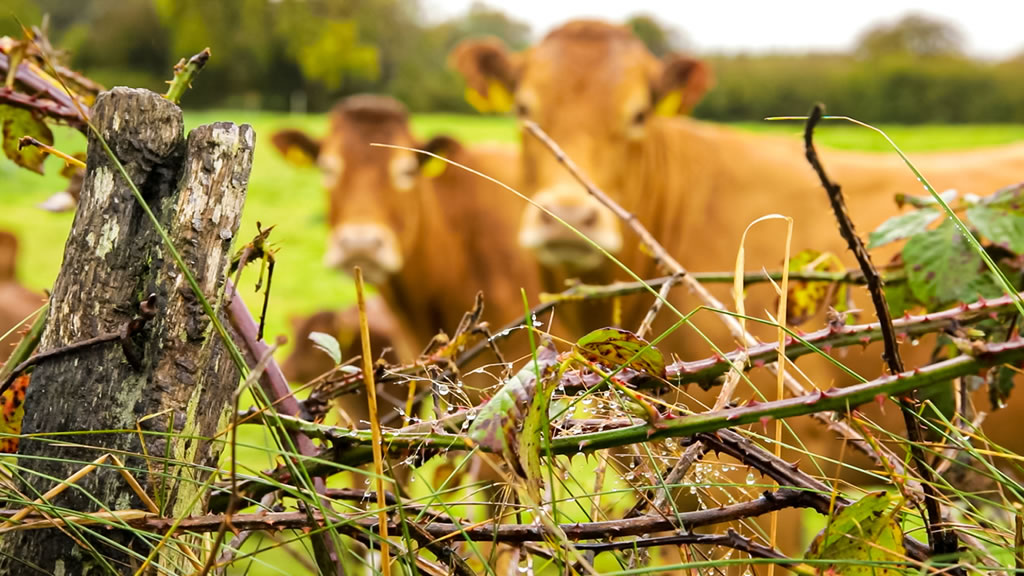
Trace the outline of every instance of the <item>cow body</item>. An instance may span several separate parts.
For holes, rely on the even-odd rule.
[[[20,325],[45,303],[45,297],[27,288],[18,282],[15,274],[16,270],[17,240],[13,234],[5,231],[0,231],[0,338]],[[21,339],[13,333],[0,341],[0,362],[6,361],[11,352],[13,347]]]
[[[766,214],[780,213],[793,218],[793,251],[809,248],[836,253],[849,268],[857,266],[840,235],[823,188],[806,160],[801,139],[750,134],[684,117],[712,84],[710,69],[700,61],[677,55],[655,59],[627,29],[601,22],[577,21],[560,27],[523,53],[511,54],[496,40],[466,41],[455,49],[450,59],[482,102],[511,101],[518,117],[534,122],[547,133],[590,180],[639,220],[689,272],[733,270],[741,236],[750,223]],[[523,127],[522,132],[523,190],[545,209],[582,231],[642,278],[663,274],[637,246],[639,239],[581,187],[550,151]],[[897,156],[822,150],[820,154],[828,174],[843,187],[854,223],[863,235],[895,213],[894,193],[920,194],[922,186]],[[625,273],[541,210],[531,206],[524,213],[519,239],[546,268],[547,290],[557,290],[564,277],[625,279]],[[915,155],[912,159],[938,190],[955,188],[963,193],[988,194],[1024,178],[1024,146],[1016,145],[993,150]],[[747,236],[745,269],[779,268],[784,258],[785,226],[780,220],[760,224]],[[709,356],[713,349],[686,325],[661,343],[661,348],[688,360]],[[806,418],[791,421],[812,452],[837,457],[841,448]],[[850,378],[816,357],[800,361],[811,382],[823,389],[848,383]],[[699,312],[692,322],[724,352],[736,347],[733,338],[713,312]],[[775,315],[776,295],[770,285],[751,286],[746,297],[746,313],[762,318]],[[872,379],[883,372],[879,346],[863,354],[852,354],[844,360],[863,376]],[[622,321],[628,329],[636,327],[654,299],[648,294],[626,305]],[[669,300],[683,314],[703,303],[683,289],[676,289]],[[712,403],[717,390],[695,394],[686,404],[697,410]],[[764,340],[775,340],[776,329],[748,321],[748,329]],[[608,318],[583,314],[574,328],[581,333]],[[928,361],[923,345],[907,354],[909,368]],[[656,325],[655,335],[679,319],[664,311]],[[731,309],[730,288],[721,285],[711,289]],[[886,416],[889,429],[900,429],[898,411],[891,406]],[[762,395],[775,398],[774,378],[763,378]],[[740,401],[756,396],[758,392],[742,385],[734,397]],[[873,311],[864,289],[857,289],[856,304]],[[877,255],[884,262],[892,248]],[[792,542],[782,546],[793,553]]]

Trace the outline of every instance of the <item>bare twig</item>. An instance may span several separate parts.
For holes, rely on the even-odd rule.
[[[839,185],[829,180],[819,159],[813,143],[813,133],[824,112],[823,104],[816,104],[812,109],[806,124],[804,136],[806,157],[819,178],[832,206],[841,234],[854,254],[865,277],[880,325],[884,347],[883,357],[891,373],[896,374],[903,372],[903,365],[892,320],[884,293],[881,278],[874,266],[863,242],[856,232]],[[923,437],[921,427],[914,415],[916,402],[911,391],[900,402],[910,442],[908,448],[916,465],[916,471],[921,478],[925,497],[929,542],[936,555],[954,554],[958,545],[956,533],[942,527],[941,507],[934,486],[934,478],[921,448]]]
[[[661,287],[657,297],[645,316],[636,333],[641,338],[645,338],[647,333],[651,328],[654,321],[667,299],[670,291],[681,278],[679,275],[671,275],[668,279]]]

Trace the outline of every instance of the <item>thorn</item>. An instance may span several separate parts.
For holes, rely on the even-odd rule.
[[[885,406],[886,395],[880,393],[875,396],[875,399],[878,404],[879,408],[884,416],[885,412],[884,406]]]
[[[757,368],[761,368],[765,366],[765,362],[766,363],[764,359],[758,359],[753,361],[753,366]]]
[[[759,420],[763,428],[763,432],[766,436],[768,433],[768,425],[771,421],[773,417],[767,416],[762,416]]]

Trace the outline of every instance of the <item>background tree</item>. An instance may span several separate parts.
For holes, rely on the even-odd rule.
[[[902,55],[918,57],[938,57],[963,56],[964,38],[962,32],[953,24],[944,20],[919,14],[909,14],[892,23],[883,23],[872,27],[862,34],[855,46],[855,54],[863,58],[876,58],[893,55]]]
[[[625,23],[655,56],[661,57],[670,52],[688,49],[688,42],[679,30],[658,20],[654,16],[643,14],[638,14],[628,18]]]

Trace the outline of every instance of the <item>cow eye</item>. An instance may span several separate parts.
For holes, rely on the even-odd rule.
[[[648,117],[649,113],[649,109],[643,109],[635,113],[632,118],[632,124],[635,126],[643,125],[646,121]]]
[[[525,118],[529,116],[529,109],[527,105],[521,102],[516,102],[516,112],[517,116],[521,118]]]

